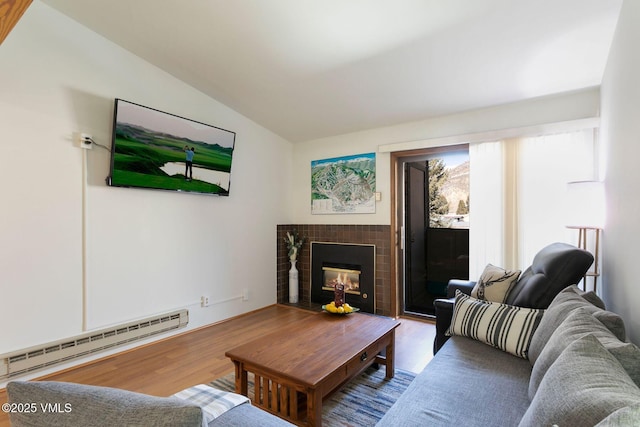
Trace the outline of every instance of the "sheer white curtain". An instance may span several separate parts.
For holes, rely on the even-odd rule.
[[[477,279],[487,263],[510,268],[523,269],[530,265],[535,254],[547,244],[559,241],[575,243],[575,238],[567,227],[566,204],[566,186],[569,181],[591,180],[596,177],[596,150],[593,129],[583,131],[511,140],[470,144],[470,279]]]
[[[504,144],[500,142],[487,142],[483,143],[470,144],[469,148],[470,168],[470,219],[469,249],[470,255],[469,276],[471,280],[475,280],[479,277],[487,263],[491,263],[495,265],[504,265],[504,187]]]

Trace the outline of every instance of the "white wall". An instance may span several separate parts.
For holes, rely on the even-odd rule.
[[[637,194],[640,181],[640,169],[637,162],[640,157],[640,51],[638,42],[640,38],[640,2],[625,0],[621,12],[601,89],[602,97],[602,121],[601,138],[604,148],[604,164],[603,177],[605,181],[607,204],[607,219],[603,237],[603,293],[607,308],[623,316],[629,337],[636,344],[640,343],[640,294],[639,290],[637,240],[640,236],[640,199]]]
[[[18,350],[94,329],[179,308],[189,308],[191,329],[276,302],[276,224],[292,222],[291,207],[292,145],[278,136],[110,42],[36,0],[0,47],[0,203],[0,318],[4,326],[0,334],[0,353]],[[229,198],[107,187],[104,181],[109,169],[109,151],[98,148],[86,152],[72,144],[73,132],[89,132],[98,143],[110,145],[113,108],[113,100],[117,97],[237,132]],[[249,289],[250,301],[238,299],[204,308],[199,305],[200,295],[209,295],[214,302],[240,296],[244,288]],[[83,199],[83,154],[87,156],[86,195]],[[83,239],[83,209],[86,209],[86,239]],[[86,263],[86,281],[83,277],[83,259]]]
[[[594,88],[588,90],[540,98],[518,103],[509,104],[393,126],[380,128],[309,141],[295,145],[294,150],[293,179],[295,223],[308,224],[391,224],[390,181],[390,154],[386,152],[378,152],[376,157],[377,191],[382,192],[382,200],[378,202],[375,214],[341,215],[311,215],[311,177],[310,167],[311,161],[339,156],[372,152],[377,152],[380,145],[418,141],[421,147],[442,145],[440,138],[567,121],[579,119],[597,117],[599,113],[599,90]],[[462,137],[458,143],[466,142]]]

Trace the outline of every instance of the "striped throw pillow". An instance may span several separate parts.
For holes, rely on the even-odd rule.
[[[451,326],[446,334],[451,335],[465,336],[485,343],[519,357],[526,359],[532,336],[541,320],[545,310],[519,307],[500,303],[476,299],[457,290],[455,300],[455,306]]]

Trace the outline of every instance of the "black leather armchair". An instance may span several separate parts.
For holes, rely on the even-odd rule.
[[[533,264],[524,271],[508,294],[505,303],[522,307],[546,309],[558,293],[568,286],[577,284],[589,269],[594,259],[592,254],[586,251],[565,243],[553,243],[540,250],[533,259]],[[449,281],[447,291],[447,299],[438,299],[434,301],[434,305],[436,317],[436,336],[434,342],[434,354],[441,348],[448,338],[445,334],[451,323],[453,312],[455,291],[459,290],[469,296],[476,282],[455,279]]]

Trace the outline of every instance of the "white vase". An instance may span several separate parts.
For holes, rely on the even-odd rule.
[[[299,296],[298,281],[298,271],[296,267],[297,260],[290,260],[291,264],[291,268],[289,271],[289,303],[298,303]]]

